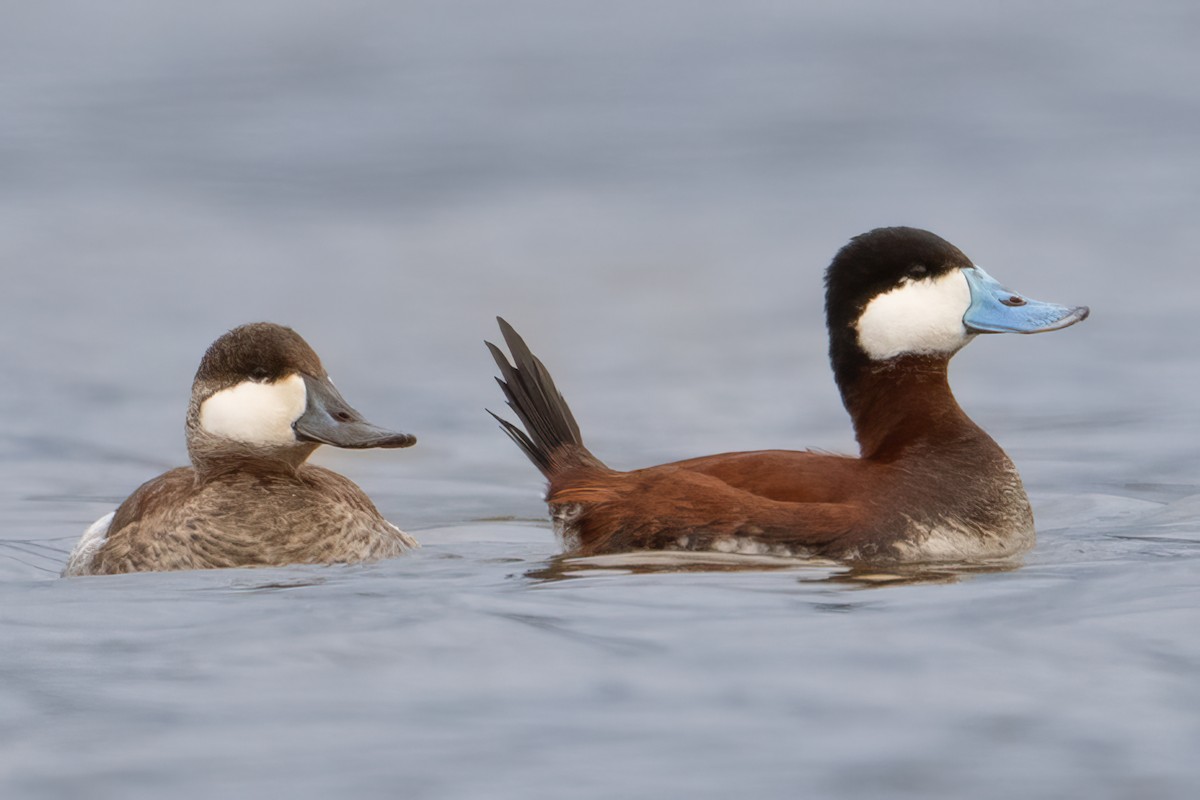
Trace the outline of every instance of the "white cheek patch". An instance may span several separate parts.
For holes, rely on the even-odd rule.
[[[216,393],[202,403],[199,416],[201,428],[214,436],[254,445],[291,445],[297,441],[291,425],[305,412],[307,401],[304,380],[297,374],[271,383],[261,383],[246,381]]]
[[[955,269],[941,277],[908,282],[871,300],[856,324],[860,347],[874,360],[885,360],[904,354],[953,354],[973,338],[962,321],[971,303],[970,289],[962,270]]]

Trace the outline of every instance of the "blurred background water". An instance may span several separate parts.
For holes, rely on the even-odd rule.
[[[116,2],[6,5],[0,40],[0,642],[0,795],[6,798],[290,796],[431,797],[1194,797],[1200,781],[1200,480],[1195,257],[1200,247],[1200,7],[1188,2],[740,2],[283,2],[175,4]],[[730,449],[811,446],[852,453],[854,442],[826,365],[821,276],[831,256],[852,234],[899,223],[941,233],[1008,285],[1040,299],[1093,306],[1086,324],[1052,336],[982,338],[954,362],[959,401],[1015,458],[1035,503],[1041,542],[1019,571],[867,584],[831,567],[661,573],[560,564],[540,500],[540,478],[482,410],[501,406],[482,338],[495,338],[494,314],[514,322],[555,373],[596,453],[619,469]],[[318,454],[317,460],[358,480],[388,517],[427,543],[417,555],[369,566],[55,579],[77,535],[147,478],[187,460],[181,427],[192,374],[205,347],[228,327],[261,318],[293,325],[316,347],[349,400],[373,420],[418,434],[410,452]]]

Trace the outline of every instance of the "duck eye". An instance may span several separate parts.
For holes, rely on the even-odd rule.
[[[270,373],[265,367],[257,366],[252,369],[249,374],[252,379],[259,382],[265,381],[269,377]]]
[[[919,279],[924,277],[928,274],[928,269],[926,266],[918,264],[911,267],[908,271],[908,277],[915,279]]]

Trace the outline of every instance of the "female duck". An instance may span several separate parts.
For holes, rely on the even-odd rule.
[[[305,462],[321,443],[352,449],[408,447],[416,442],[414,436],[384,430],[365,421],[337,392],[313,349],[292,329],[267,323],[241,325],[216,340],[206,352],[194,380],[186,427],[191,467],[176,468],[140,486],[118,509],[92,524],[73,551],[64,576],[148,571],[362,561],[393,556],[418,545],[412,538],[383,519],[368,497],[350,479]]]
[[[718,454],[624,473],[608,468],[585,448],[573,416],[546,370],[507,323],[499,321],[515,365],[489,343],[504,380],[498,381],[525,430],[497,417],[504,429],[548,479],[547,501],[557,529],[571,554],[586,555],[637,549],[679,549],[826,557],[859,562],[963,561],[1007,557],[1031,548],[1035,537],[1032,512],[1017,471],[1003,450],[961,410],[948,388],[948,360],[979,333],[1031,333],[1060,329],[1086,318],[1088,310],[1032,301],[1004,288],[954,246],[927,231],[900,227],[877,229],[852,239],[835,257],[826,275],[826,308],[832,369],[860,445],[861,458],[782,450]]]

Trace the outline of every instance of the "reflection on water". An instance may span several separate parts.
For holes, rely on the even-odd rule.
[[[1008,572],[1020,569],[1021,563],[1011,560],[989,563],[888,565],[882,568],[865,565],[848,566],[824,559],[807,559],[690,551],[636,551],[627,553],[582,557],[559,556],[550,560],[547,565],[525,573],[528,578],[544,581],[553,581],[585,576],[597,572],[624,572],[630,574],[678,573],[683,572],[740,572],[790,570],[796,573],[800,582],[809,583],[823,582],[844,584],[862,588],[922,584],[942,584],[955,583],[975,575]]]
[[[856,568],[839,575],[833,575],[826,579],[831,582],[843,583],[863,588],[925,584],[952,584],[980,575],[1010,572],[1020,569],[1021,564],[1009,561],[1005,563],[946,565],[913,565],[900,568],[888,567],[886,571],[868,568]]]
[[[249,578],[242,582],[235,582],[229,587],[231,591],[246,592],[252,593],[269,592],[294,589],[304,587],[317,586],[325,582],[320,578],[310,578],[285,581],[275,581],[259,582]]]
[[[544,580],[557,580],[570,577],[574,573],[587,573],[594,570],[622,571],[635,574],[701,571],[708,572],[820,568],[837,567],[835,562],[815,559],[809,560],[778,557],[691,551],[662,551],[649,550],[584,557],[558,557],[552,560],[546,568],[529,573],[529,577]]]

